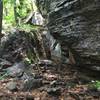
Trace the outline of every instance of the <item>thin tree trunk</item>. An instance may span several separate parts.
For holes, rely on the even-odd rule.
[[[16,24],[18,24],[17,14],[16,9],[16,0],[14,0],[14,15]]]
[[[4,1],[0,0],[0,34],[1,34],[2,28],[2,24],[3,12],[3,2]],[[1,35],[0,36],[1,38]]]

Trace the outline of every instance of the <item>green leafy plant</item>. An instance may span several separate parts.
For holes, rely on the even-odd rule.
[[[5,72],[1,77],[0,75],[0,80],[2,80],[6,78],[9,74],[9,72]]]
[[[100,81],[95,81],[94,85],[97,89],[100,88]]]
[[[30,64],[31,64],[31,61],[28,57],[24,59],[25,63]]]
[[[37,29],[41,27],[39,26],[38,26],[27,24],[20,24],[18,27],[18,29],[25,30],[23,31],[29,32],[33,30],[37,30]]]
[[[98,80],[94,81],[92,81],[89,85],[90,88],[100,89],[100,81]]]
[[[15,26],[20,24],[24,22],[23,21],[31,11],[34,11],[34,6],[33,8],[34,4],[32,1],[33,0],[3,0],[3,26],[8,26],[6,25],[10,26],[8,25],[13,26]]]

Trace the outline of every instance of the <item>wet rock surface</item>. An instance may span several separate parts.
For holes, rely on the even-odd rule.
[[[39,9],[43,16],[47,21],[48,22],[47,25],[51,35],[60,43],[62,51],[62,58],[64,59],[63,61],[73,65],[81,66],[84,68],[88,68],[93,70],[100,71],[100,50],[100,39],[99,35],[100,31],[100,1],[98,0],[37,0],[37,4]],[[70,60],[65,60],[68,59]]]

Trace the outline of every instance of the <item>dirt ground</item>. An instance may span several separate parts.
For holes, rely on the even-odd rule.
[[[56,70],[54,67],[49,67],[46,69],[45,70],[42,66],[41,69],[41,73],[40,73],[43,78],[42,79],[43,85],[41,87],[34,89],[31,91],[24,92],[19,90],[14,92],[9,91],[6,87],[7,83],[14,79],[12,78],[7,78],[3,80],[0,81],[0,100],[100,100],[100,92],[97,91],[89,88],[88,85],[91,79],[91,78],[85,76],[80,73],[77,70],[73,69],[72,71],[72,67],[68,66],[64,66],[62,70],[58,72]],[[36,74],[37,72],[37,70],[35,69],[33,69]],[[50,91],[50,89],[55,89],[55,91]],[[20,84],[20,81],[17,81],[18,84]]]

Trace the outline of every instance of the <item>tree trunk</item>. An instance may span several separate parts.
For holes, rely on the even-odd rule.
[[[14,0],[14,15],[16,24],[18,24],[17,14],[16,9],[16,0]]]
[[[1,34],[2,28],[2,24],[3,12],[3,2],[4,1],[0,0],[0,34]],[[1,35],[0,36],[1,39]]]

